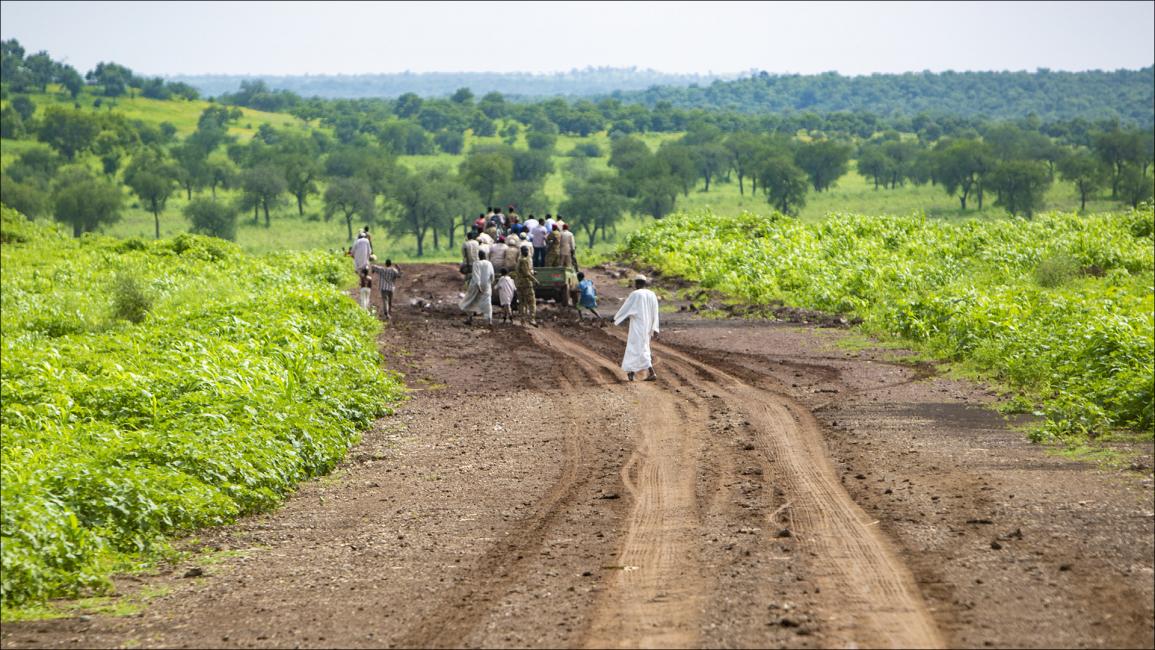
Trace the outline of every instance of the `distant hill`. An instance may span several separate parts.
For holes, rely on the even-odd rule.
[[[763,72],[732,81],[716,80],[705,86],[674,87],[668,86],[610,93],[625,103],[639,103],[652,107],[667,101],[675,107],[733,111],[750,114],[868,112],[884,117],[912,117],[921,113],[992,119],[1018,119],[1033,113],[1044,121],[1080,118],[1089,120],[1118,119],[1125,123],[1147,127],[1155,123],[1155,66],[1135,70],[1060,72],[1041,69],[1034,72],[963,72],[884,74],[849,77],[830,72],[818,75],[774,75]]]
[[[493,91],[512,97],[536,97],[605,95],[617,91],[638,91],[654,86],[681,87],[739,78],[739,74],[721,75],[672,74],[634,68],[607,68],[603,67],[544,74],[522,73],[485,73],[451,72],[344,75],[167,75],[166,80],[188,83],[207,96],[236,92],[242,81],[263,80],[271,89],[291,91],[305,97],[340,98],[394,98],[410,92],[423,97],[447,97],[460,88],[468,88],[478,97]]]

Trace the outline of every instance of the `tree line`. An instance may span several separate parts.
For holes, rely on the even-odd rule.
[[[1033,115],[1011,122],[916,117],[902,133],[867,115],[831,115],[795,118],[675,109],[652,110],[614,100],[567,102],[557,98],[531,104],[511,102],[496,92],[478,98],[466,87],[444,100],[405,95],[393,100],[305,100],[255,81],[203,109],[195,131],[181,140],[172,124],[150,125],[113,112],[54,104],[39,113],[28,93],[49,88],[32,85],[24,71],[37,68],[13,41],[5,42],[5,72],[0,89],[9,100],[0,116],[0,137],[33,137],[50,147],[26,150],[1,176],[5,202],[30,216],[55,215],[82,235],[118,218],[125,186],[154,217],[156,236],[168,199],[179,190],[189,199],[186,215],[196,231],[232,238],[240,214],[269,226],[276,208],[291,203],[302,218],[311,199],[321,200],[324,219],[341,218],[351,239],[353,222],[377,223],[415,238],[420,256],[430,238],[434,249],[452,245],[480,205],[516,205],[522,212],[559,210],[574,219],[592,244],[599,235],[604,239],[627,211],[662,218],[700,184],[707,193],[719,182],[737,181],[740,193],[762,194],[774,210],[796,215],[810,191],[825,192],[850,170],[850,162],[881,191],[931,183],[958,199],[962,210],[982,206],[988,193],[1011,214],[1031,216],[1056,178],[1074,184],[1085,208],[1087,198],[1109,188],[1111,198],[1134,205],[1151,197],[1152,130],[1121,126],[1117,121],[1044,123]],[[249,143],[239,143],[227,131],[243,114],[239,107],[282,108],[326,128],[278,129],[263,123]],[[567,200],[554,206],[544,192],[545,180],[553,173],[560,134],[584,136],[609,132],[610,152],[593,142],[578,142],[562,166]],[[84,91],[105,99],[116,79],[128,79],[128,89],[143,80],[118,64],[100,64]],[[397,163],[397,156],[438,153],[464,154],[461,164],[412,171]],[[637,135],[667,128],[684,134],[652,151]],[[465,149],[466,133],[499,140]],[[608,156],[609,171],[595,171],[589,160]],[[217,201],[217,189],[227,189],[234,199]],[[70,88],[61,84],[59,91],[76,100]]]

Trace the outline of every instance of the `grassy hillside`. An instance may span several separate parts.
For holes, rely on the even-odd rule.
[[[816,221],[847,212],[874,215],[900,215],[923,214],[932,218],[1003,217],[1006,211],[995,207],[991,196],[982,210],[961,211],[955,198],[946,194],[941,187],[908,185],[894,190],[874,189],[873,184],[855,172],[852,168],[829,192],[810,192],[799,216],[803,221]],[[274,211],[272,228],[253,225],[243,217],[239,225],[238,242],[244,250],[255,252],[320,249],[344,249],[348,244],[345,225],[338,220],[324,222],[322,198],[320,194],[309,197],[305,217],[299,216],[291,200]],[[96,98],[85,91],[75,103],[92,110],[117,112],[153,125],[172,124],[181,138],[193,132],[202,111],[211,104],[204,101],[156,100],[140,97]],[[767,212],[770,208],[762,195],[740,194],[736,178],[717,178],[707,193],[701,183],[687,194],[678,196],[677,210],[694,211],[708,209],[715,213],[737,215],[744,211]],[[567,154],[578,144],[596,143],[604,155],[590,160],[591,170],[606,170],[611,141],[605,131],[584,138],[560,135],[553,158],[555,170],[546,180],[545,192],[552,202],[551,212],[565,199],[565,165],[572,160]],[[244,117],[231,125],[228,131],[243,143],[251,139],[263,123],[297,132],[319,127],[292,116],[243,108]],[[117,237],[152,237],[153,217],[131,196],[122,220],[105,231]],[[376,228],[377,249],[402,261],[414,257],[417,245],[411,236],[389,237],[382,226]],[[161,236],[173,236],[189,230],[181,211],[188,199],[182,193],[171,198],[161,218]],[[1043,210],[1070,211],[1078,207],[1078,198],[1071,184],[1057,182],[1049,189]],[[400,163],[414,170],[442,165],[456,170],[465,155],[399,156]],[[6,166],[29,148],[46,146],[30,139],[6,140],[0,141],[0,164]],[[73,101],[50,86],[48,94],[30,95],[41,115],[51,105],[73,105]],[[649,133],[638,136],[654,151],[664,142],[680,138],[681,133]],[[629,215],[616,230],[619,237],[651,221],[647,216]],[[439,251],[428,242],[426,259],[448,259],[457,255],[443,240]],[[466,132],[465,151],[475,144],[500,144],[500,137],[476,137]],[[1114,209],[1118,204],[1103,200],[1091,200],[1088,211]],[[614,241],[599,242],[595,250],[605,253],[613,249]],[[525,148],[524,130],[516,146]],[[235,192],[224,191],[224,198],[234,198]],[[566,215],[572,220],[582,215]]]

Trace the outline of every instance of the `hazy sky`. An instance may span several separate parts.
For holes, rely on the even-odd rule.
[[[780,74],[836,71],[846,75],[932,70],[1135,69],[1155,64],[1155,2],[638,2],[13,2],[0,1],[0,37],[18,39],[29,53],[44,49],[85,73],[100,61],[116,61],[142,74],[315,74],[448,71],[551,72],[594,66],[649,68],[665,72],[734,73],[758,69]]]

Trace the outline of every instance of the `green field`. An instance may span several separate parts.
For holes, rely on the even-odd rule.
[[[1138,432],[1150,440],[1155,429],[1153,382],[1155,375],[1155,288],[1151,285],[1155,266],[1155,213],[1149,205],[1139,210],[1086,215],[1048,212],[1031,220],[934,220],[923,217],[877,217],[846,214],[817,223],[779,216],[729,215],[695,212],[673,216],[628,238],[624,251],[635,261],[702,284],[750,305],[786,304],[861,317],[866,332],[913,343],[934,358],[958,361],[1023,392],[1047,420],[1035,436],[1080,441],[1119,432]]]

